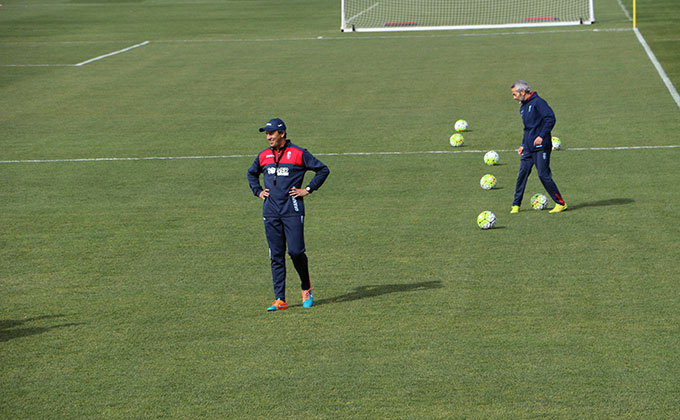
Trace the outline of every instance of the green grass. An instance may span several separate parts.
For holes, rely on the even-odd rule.
[[[679,149],[594,150],[590,148],[678,145],[679,111],[635,37],[629,23],[616,0],[596,2],[596,27],[519,31],[440,32],[391,35],[340,34],[338,1],[32,1],[4,4],[0,11],[0,64],[73,64],[147,40],[146,46],[81,67],[0,67],[0,160],[234,156],[230,158],[160,160],[0,163],[0,419],[281,418],[528,419],[664,419],[676,417],[679,400],[680,286],[677,273],[680,203],[677,194]],[[291,138],[328,164],[332,173],[323,188],[308,199],[306,238],[316,302],[312,310],[301,309],[293,267],[288,289],[290,310],[272,314],[263,310],[273,299],[260,202],[249,191],[244,172],[266,143],[255,129],[275,115],[287,121]],[[564,150],[553,154],[552,170],[570,208],[558,216],[528,209],[510,217],[521,122],[508,88],[518,78],[527,78],[555,109]],[[680,87],[676,2],[658,0],[638,7],[638,26],[675,84]],[[463,154],[429,154],[425,151],[452,151],[447,140],[458,117],[471,123]],[[496,229],[478,230],[474,217],[485,208],[497,213]],[[477,182],[487,172],[499,178],[499,189],[483,192]],[[482,163],[482,150],[500,150],[501,165],[491,168]],[[533,174],[526,194],[543,191]],[[413,154],[341,155],[356,152],[408,152]]]

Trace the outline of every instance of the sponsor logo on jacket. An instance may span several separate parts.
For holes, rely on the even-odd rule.
[[[289,176],[290,172],[288,167],[281,167],[277,168],[272,166],[268,168],[267,169],[267,173],[271,175],[277,174],[275,175],[279,176]]]

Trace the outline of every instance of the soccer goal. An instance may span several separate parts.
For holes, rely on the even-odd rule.
[[[341,0],[341,31],[371,32],[476,29],[499,28],[516,28],[532,26],[558,26],[590,24],[595,22],[593,7],[593,0]]]

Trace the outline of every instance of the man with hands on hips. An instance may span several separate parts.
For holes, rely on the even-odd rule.
[[[307,255],[304,240],[304,197],[321,187],[330,172],[327,166],[317,159],[308,151],[292,143],[287,137],[286,124],[280,119],[274,118],[258,131],[265,132],[270,147],[260,152],[247,172],[247,176],[252,193],[263,200],[263,216],[270,257],[275,299],[267,311],[275,311],[287,309],[286,294],[286,274],[285,259],[286,247],[301,281],[302,303],[303,308],[309,308],[313,305]],[[305,173],[310,170],[316,173],[306,187],[302,187]],[[260,183],[260,175],[263,175],[264,189]]]

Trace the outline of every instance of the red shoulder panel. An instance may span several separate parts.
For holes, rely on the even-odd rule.
[[[274,154],[272,150],[270,149],[265,149],[258,155],[260,167],[264,168],[266,166],[271,164],[275,164]]]
[[[289,147],[285,149],[284,154],[281,158],[280,163],[284,163],[293,165],[302,166],[303,164],[303,150],[299,149],[295,147]]]

